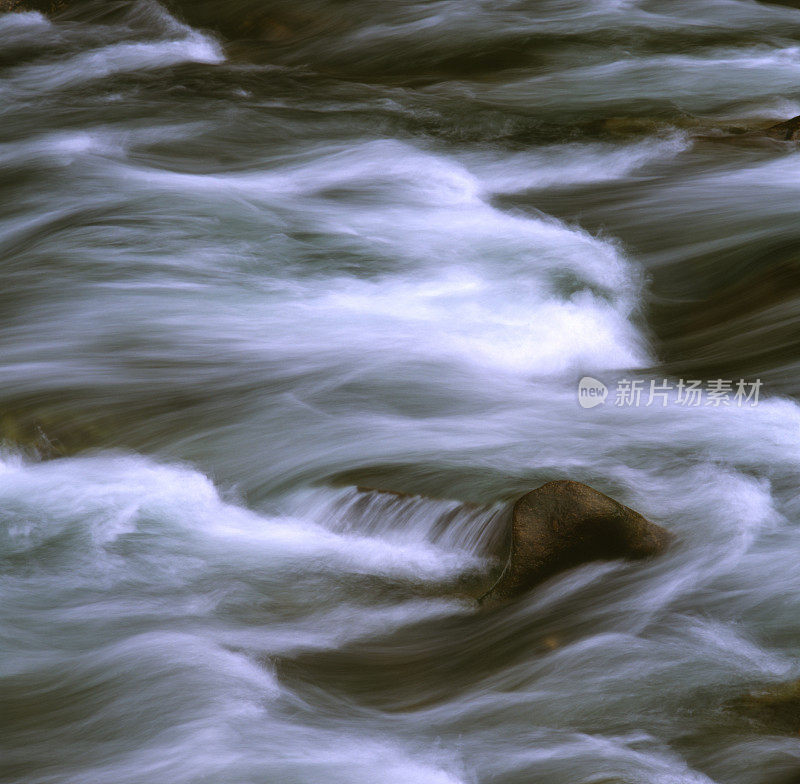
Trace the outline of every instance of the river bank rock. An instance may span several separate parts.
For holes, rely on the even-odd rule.
[[[667,530],[651,522],[635,511],[585,484],[566,480],[549,482],[519,499],[513,507],[510,553],[505,568],[497,582],[479,601],[483,604],[492,604],[517,597],[562,571],[593,561],[623,558],[638,559],[654,556],[664,551],[673,538]]]

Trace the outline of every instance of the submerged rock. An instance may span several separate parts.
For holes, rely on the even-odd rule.
[[[483,604],[507,600],[518,596],[558,573],[587,562],[622,558],[639,559],[656,555],[664,551],[672,539],[672,535],[663,528],[647,520],[640,514],[587,485],[572,481],[561,480],[549,482],[519,499],[513,509],[510,553],[505,568],[497,582],[480,600]]]
[[[800,681],[794,681],[750,693],[729,703],[729,708],[753,722],[762,730],[771,733],[797,735],[800,731]]]
[[[706,126],[704,133],[694,133],[695,140],[707,142],[719,142],[750,146],[755,145],[772,144],[776,142],[800,142],[800,116],[765,127],[754,127],[746,122],[734,125],[718,126],[719,125]]]
[[[677,131],[682,131],[697,142],[722,143],[749,146],[758,146],[775,142],[800,142],[800,116],[776,123],[768,126],[748,119],[720,122],[685,114],[680,116],[662,117],[634,116],[613,116],[589,123],[584,126],[584,131],[613,139],[626,139],[657,135],[661,136]]]

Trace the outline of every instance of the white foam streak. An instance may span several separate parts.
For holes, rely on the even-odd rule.
[[[262,516],[222,501],[209,479],[194,471],[177,467],[161,467],[136,458],[119,457],[115,459],[101,457],[30,466],[10,460],[3,471],[0,497],[6,499],[35,498],[26,523],[9,526],[5,531],[6,547],[17,552],[42,545],[48,540],[78,529],[78,534],[98,547],[107,547],[125,536],[148,532],[149,521],[157,520],[217,539],[226,546],[256,552],[276,570],[305,562],[309,568],[420,579],[448,579],[467,569],[479,567],[481,562],[465,553],[449,553],[434,546],[417,543],[402,545],[355,535],[337,534],[319,525],[298,519]],[[49,521],[45,524],[29,522],[36,519]]]
[[[184,39],[149,42],[123,42],[110,44],[92,51],[82,52],[56,65],[50,63],[21,66],[6,73],[0,81],[0,94],[12,99],[20,93],[30,92],[53,91],[70,88],[115,74],[161,68],[185,62],[193,62],[213,64],[223,62],[224,57],[218,44],[206,36],[193,32]]]

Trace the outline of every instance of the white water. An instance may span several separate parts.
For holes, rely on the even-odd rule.
[[[507,784],[789,783],[800,771],[797,734],[741,717],[728,704],[749,691],[798,678],[800,413],[793,325],[798,311],[793,290],[737,289],[743,316],[684,330],[708,336],[691,369],[767,378],[756,408],[577,406],[577,379],[675,376],[649,302],[692,303],[761,271],[795,242],[796,149],[785,145],[696,142],[691,129],[782,119],[799,105],[800,10],[750,2],[548,2],[363,6],[359,15],[321,4],[287,16],[298,37],[254,57],[146,2],[108,20],[96,10],[48,20],[35,13],[0,15],[0,189],[0,408],[5,440],[0,461],[0,780],[28,784],[133,782]],[[589,482],[675,532],[679,544],[652,562],[590,564],[493,613],[479,612],[471,598],[499,567],[509,500],[559,476]],[[536,35],[509,68],[473,69],[468,54]],[[54,446],[80,454],[41,461],[13,424],[29,415]],[[635,134],[613,131],[620,116],[640,122]],[[359,484],[412,495],[364,493]]]

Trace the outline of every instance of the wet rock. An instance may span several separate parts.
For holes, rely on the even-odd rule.
[[[644,136],[655,134],[664,131],[664,123],[653,118],[645,117],[608,117],[595,124],[597,132],[615,137]]]
[[[300,3],[281,0],[265,3],[261,0],[239,0],[227,3],[220,3],[215,0],[165,0],[166,6],[179,18],[192,26],[212,30],[227,43],[245,41],[266,43],[275,46],[298,43],[309,37],[324,34],[337,26],[338,16],[333,13],[329,4],[321,3]]]
[[[753,722],[762,730],[770,733],[795,735],[800,734],[800,681],[793,682],[755,691],[731,702],[728,707]]]
[[[694,133],[707,128],[707,124],[700,119],[688,114],[680,113],[670,113],[669,115],[619,116],[612,116],[592,121],[586,125],[586,131],[591,135],[597,135],[611,139],[638,138],[656,135],[664,136],[673,133],[677,130]]]
[[[738,145],[753,146],[771,145],[775,142],[800,142],[800,116],[766,127],[757,128],[745,123],[733,125],[706,127],[703,133],[695,133],[695,140],[704,142],[727,143]]]
[[[785,121],[774,125],[765,130],[764,134],[772,138],[782,141],[800,141],[800,115]]]
[[[28,402],[20,400],[0,400],[0,448],[23,452],[40,459],[51,459],[73,455],[96,448],[110,448],[127,445],[118,438],[118,415],[88,410],[77,403],[73,403],[65,397],[62,403],[54,401],[46,402],[39,400]]]
[[[45,14],[53,15],[66,10],[68,4],[68,0],[0,0],[0,13],[5,13],[35,11]]]
[[[510,554],[504,570],[497,582],[481,599],[481,603],[492,603],[515,598],[560,572],[591,561],[624,558],[639,559],[657,555],[665,550],[672,538],[669,532],[646,519],[640,514],[587,485],[572,481],[551,481],[520,498],[513,507]]]
[[[661,136],[680,131],[691,137],[695,142],[732,145],[750,147],[773,146],[775,142],[800,142],[800,116],[770,125],[747,118],[739,121],[718,122],[708,118],[697,117],[687,114],[666,116],[614,116],[590,122],[582,127],[587,134],[614,139],[632,139],[656,135]]]

